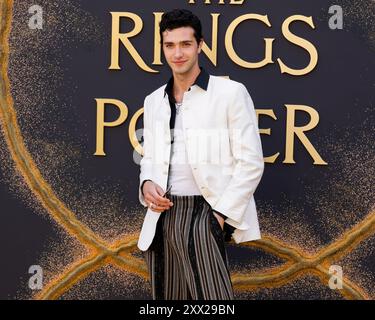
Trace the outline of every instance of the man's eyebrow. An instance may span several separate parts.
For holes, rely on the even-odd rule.
[[[191,40],[182,40],[184,41],[180,41],[180,43],[190,43],[194,41]],[[164,44],[174,44],[174,42],[171,42],[165,41]]]

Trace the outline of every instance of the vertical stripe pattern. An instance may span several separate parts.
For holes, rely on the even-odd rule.
[[[150,276],[150,281],[152,289],[153,300],[188,300],[233,300],[233,290],[228,267],[228,258],[225,246],[224,234],[217,219],[214,215],[211,207],[202,195],[169,195],[170,200],[175,204],[169,209],[163,212],[159,218],[155,236],[151,245],[144,255]]]

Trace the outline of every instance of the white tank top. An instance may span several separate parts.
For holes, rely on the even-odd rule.
[[[182,104],[179,108],[176,103],[176,109],[178,113],[176,112],[175,124],[174,137],[174,141],[171,145],[171,157],[169,173],[168,186],[172,185],[170,193],[174,195],[200,195],[201,193],[195,181],[190,164],[188,162],[188,157],[187,159],[185,140],[183,134],[182,120],[183,106]]]

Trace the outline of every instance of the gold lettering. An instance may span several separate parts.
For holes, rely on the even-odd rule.
[[[144,110],[143,106],[141,109],[137,110],[137,111],[132,117],[130,121],[128,133],[129,135],[129,140],[134,149],[141,155],[143,155],[143,150],[142,146],[139,142],[136,133],[136,125],[138,120],[141,115],[143,115]]]
[[[212,39],[211,50],[207,45],[205,41],[204,41],[202,45],[202,50],[213,64],[215,67],[217,64],[217,52],[218,32],[218,19],[220,15],[221,14],[211,14],[212,18]]]
[[[139,67],[143,70],[147,72],[153,73],[157,73],[159,71],[154,70],[147,66],[147,65],[141,57],[130,41],[129,38],[133,37],[139,34],[143,27],[143,23],[141,18],[137,15],[133,13],[127,12],[111,12],[112,18],[112,26],[111,49],[111,64],[109,68],[111,70],[121,70],[119,63],[119,59],[120,41],[130,54]],[[120,24],[121,18],[127,18],[131,19],[134,23],[134,28],[132,31],[125,33],[120,33]]]
[[[160,65],[162,65],[161,58],[161,41],[160,34],[159,30],[160,30],[159,24],[161,20],[163,13],[164,12],[154,12],[154,59],[153,64]]]
[[[286,150],[285,159],[282,163],[287,163],[294,164],[294,135],[296,135],[314,160],[314,164],[319,165],[328,165],[320,156],[309,140],[306,136],[304,132],[312,129],[316,127],[319,122],[319,115],[317,111],[313,108],[308,106],[300,105],[285,105],[287,109],[286,137]],[[309,114],[311,121],[304,126],[299,127],[295,127],[295,112],[298,110],[303,111]]]
[[[310,25],[314,30],[315,28],[311,15],[310,17],[299,15],[295,15],[290,17],[285,20],[282,26],[282,32],[285,38],[290,41],[290,42],[307,50],[310,56],[310,61],[309,65],[305,68],[299,70],[290,68],[285,65],[279,57],[277,60],[281,68],[281,73],[286,73],[297,76],[305,75],[312,71],[316,67],[318,60],[318,53],[316,48],[310,42],[291,33],[289,29],[289,25],[294,21],[301,21],[305,22]]]
[[[260,115],[265,115],[270,117],[274,119],[275,120],[277,120],[277,116],[276,118],[274,111],[271,109],[256,109],[256,113],[258,118],[258,124]],[[267,163],[274,163],[280,154],[278,151],[277,153],[273,155],[268,157],[264,157],[264,161]],[[261,134],[271,135],[271,129],[269,128],[265,129],[261,128],[259,130],[260,135]]]
[[[96,150],[94,155],[101,156],[105,156],[104,147],[104,127],[114,127],[122,124],[126,119],[128,115],[128,109],[125,103],[119,100],[113,99],[104,99],[98,98],[94,100],[96,100],[97,106],[97,114],[96,137]],[[110,104],[116,106],[120,111],[120,115],[115,121],[111,122],[105,122],[104,116],[105,114],[105,104]]]
[[[246,61],[240,58],[235,51],[233,47],[233,34],[238,25],[242,22],[246,20],[259,20],[265,24],[269,27],[272,27],[269,21],[267,15],[264,16],[256,14],[246,14],[241,16],[240,16],[233,21],[229,26],[226,33],[225,38],[225,46],[228,54],[231,59],[237,64],[245,68],[260,68],[270,63],[274,63],[272,60],[272,44],[275,38],[265,38],[265,56],[264,60],[255,63]]]

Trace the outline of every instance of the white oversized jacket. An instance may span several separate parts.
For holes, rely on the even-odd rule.
[[[253,102],[246,88],[242,83],[221,77],[210,75],[207,91],[195,84],[183,95],[183,109],[181,114],[187,154],[195,180],[203,196],[213,209],[227,216],[225,222],[236,228],[232,236],[236,243],[260,239],[260,232],[255,201],[253,195],[261,179],[264,169],[264,161],[256,114]],[[168,96],[164,94],[165,84],[147,96],[144,102],[144,132],[143,157],[140,163],[139,200],[142,205],[147,207],[141,188],[142,182],[147,179],[152,180],[166,190],[170,160],[171,140],[169,123],[171,114]],[[152,242],[160,214],[148,208],[143,223],[137,245],[140,250],[146,251]]]

